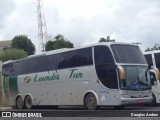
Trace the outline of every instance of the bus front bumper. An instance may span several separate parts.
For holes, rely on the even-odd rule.
[[[121,97],[121,105],[133,105],[146,104],[150,104],[151,103],[153,98],[151,97],[137,98],[127,98]]]

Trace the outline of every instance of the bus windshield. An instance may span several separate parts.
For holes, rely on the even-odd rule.
[[[111,45],[111,48],[115,57],[116,62],[119,63],[130,63],[143,64],[147,64],[147,63],[141,51],[140,52],[140,48],[138,46],[128,45],[114,44],[116,45]]]
[[[126,78],[125,80],[121,80],[121,89],[135,90],[144,89],[150,89],[151,87],[151,86],[148,81],[146,75],[148,68],[147,66],[123,66],[124,69],[126,74]]]

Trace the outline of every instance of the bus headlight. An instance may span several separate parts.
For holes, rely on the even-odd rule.
[[[118,66],[120,73],[120,78],[121,80],[125,80],[126,78],[126,76],[124,68],[122,66]]]
[[[131,98],[131,96],[127,94],[121,94],[121,97],[127,98]]]

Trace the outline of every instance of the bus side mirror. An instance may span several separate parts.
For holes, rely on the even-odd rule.
[[[125,80],[126,78],[126,74],[124,68],[122,66],[118,66],[118,67],[120,74],[120,78],[121,80]]]
[[[149,81],[151,85],[157,85],[157,78],[156,71],[154,69],[150,69],[152,70],[149,70],[149,73],[150,81]]]
[[[156,79],[160,81],[160,72],[158,68],[151,66],[151,70],[152,68],[156,73]]]

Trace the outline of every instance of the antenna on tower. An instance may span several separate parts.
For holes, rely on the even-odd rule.
[[[39,51],[44,52],[45,50],[45,44],[46,40],[45,42],[45,37],[47,34],[47,30],[45,16],[43,8],[43,0],[37,0],[37,15],[38,29],[38,35],[39,47]]]

